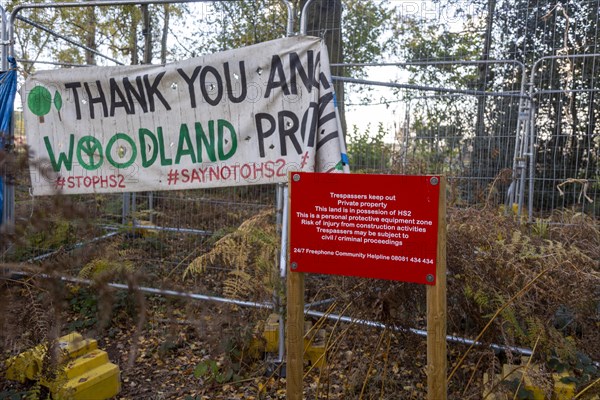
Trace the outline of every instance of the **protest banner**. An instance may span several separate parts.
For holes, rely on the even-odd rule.
[[[326,47],[318,37],[296,36],[165,65],[98,67],[41,71],[29,76],[21,90],[27,139],[32,159],[30,170],[34,195],[122,192],[173,190],[286,182],[289,171],[330,172],[344,170],[345,150],[342,133],[336,116],[335,100]]]

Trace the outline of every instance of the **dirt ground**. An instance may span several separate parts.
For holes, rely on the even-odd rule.
[[[114,302],[109,321],[99,321],[94,297],[90,291],[66,284],[62,289],[68,294],[61,305],[55,305],[61,317],[61,335],[75,330],[90,338],[98,339],[98,347],[107,351],[111,362],[117,364],[121,371],[121,390],[116,399],[285,399],[286,380],[277,368],[274,353],[249,356],[247,347],[255,330],[244,322],[267,317],[268,312],[245,309],[231,306],[171,299],[157,296],[146,296],[143,302],[144,316],[140,319],[139,306],[131,296],[123,292],[112,293]],[[403,338],[386,331],[343,324],[327,323],[324,327],[332,339],[326,367],[319,369],[306,364],[304,384],[305,398],[326,398],[333,399],[362,398],[395,399],[425,399],[426,387],[425,369],[426,361],[424,340],[414,340],[415,350],[403,349],[407,346],[399,341]],[[45,329],[55,329],[51,321],[36,320],[36,313],[46,311],[41,301],[37,310],[28,303],[29,289],[24,288],[25,280],[6,284],[2,338],[4,359],[34,345]],[[20,384],[0,378],[0,399],[35,398],[35,387],[34,383]],[[217,367],[217,373],[203,372],[203,365],[212,365],[213,361]],[[402,354],[412,354],[409,362],[402,359]],[[26,307],[32,311],[24,314]],[[40,398],[45,398],[43,390]]]

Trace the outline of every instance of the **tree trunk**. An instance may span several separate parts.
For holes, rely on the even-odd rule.
[[[160,56],[161,64],[166,64],[167,54],[167,45],[168,33],[170,14],[170,9],[169,4],[164,4],[163,9],[164,16],[163,21],[162,33],[161,42],[161,54]]]
[[[131,11],[131,26],[129,38],[129,46],[131,54],[131,65],[137,65],[139,62],[138,54],[137,37],[137,29],[139,22],[139,17],[137,13],[137,8],[133,8]]]
[[[86,17],[85,17],[87,29],[85,33],[85,45],[90,48],[96,50],[97,48],[96,38],[97,20],[96,12],[95,7],[86,7],[85,12]],[[88,50],[85,50],[85,63],[88,65],[96,65],[96,58],[94,53]]]
[[[487,177],[495,169],[491,168],[490,152],[490,148],[494,142],[491,137],[487,137],[485,122],[485,113],[487,100],[484,95],[478,95],[477,102],[477,112],[475,132],[476,136],[475,140],[476,146],[474,154],[476,158],[473,167],[476,168],[478,173],[482,173]],[[481,60],[485,61],[489,60],[492,42],[492,31],[496,6],[496,0],[489,0],[487,6],[487,13]],[[483,92],[487,89],[488,82],[490,79],[489,64],[481,64],[478,69],[478,75],[477,90]]]

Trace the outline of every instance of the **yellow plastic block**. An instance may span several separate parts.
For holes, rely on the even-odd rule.
[[[36,347],[26,351],[16,356],[12,357],[6,361],[6,379],[16,381],[23,383],[27,380],[33,380],[37,378],[41,371],[42,360],[47,350],[42,346],[36,346]]]
[[[306,333],[304,340],[304,358],[309,360],[312,365],[316,367],[321,368],[326,365],[326,331],[323,329],[319,329],[316,333],[311,333],[311,337],[306,337]],[[312,323],[306,321],[305,326],[305,330],[307,333],[311,331],[312,327]]]
[[[68,381],[76,377],[80,376],[93,369],[109,363],[108,355],[104,350],[96,349],[75,359],[70,361],[57,371],[55,378],[53,380],[49,380],[42,378],[40,379],[40,383],[45,386],[56,390],[62,386]]]
[[[18,381],[22,383],[28,380],[37,380],[41,372],[43,360],[46,354],[48,348],[47,344],[41,344],[18,355],[9,359],[6,363],[7,370],[6,375],[6,379]],[[57,346],[60,352],[57,362],[62,363],[68,359],[75,358],[92,350],[97,349],[97,341],[93,339],[85,339],[78,333],[74,332],[57,339]]]
[[[58,339],[55,346],[58,350],[57,359],[58,365],[57,369],[41,376],[43,362],[48,350],[47,345],[39,345],[8,360],[6,378],[23,382],[27,379],[34,380],[39,380],[42,385],[48,387],[54,399],[67,400],[104,400],[115,396],[120,390],[120,373],[117,365],[110,363],[106,352],[97,348],[97,341],[93,339],[85,339],[78,333],[72,333]]]
[[[495,385],[497,382],[497,380],[491,381],[488,373],[484,373],[483,378],[484,388],[483,397],[487,400],[506,400],[506,397],[501,395],[500,394],[491,392],[491,390]]]
[[[273,353],[278,352],[279,346],[279,316],[272,313],[264,324],[259,324],[256,328],[259,332],[262,328],[261,338],[258,338],[258,332],[255,331],[255,337],[251,340],[247,350],[247,354],[252,357],[258,357],[262,352]],[[309,361],[315,366],[320,368],[326,365],[326,359],[325,355],[326,351],[325,339],[325,331],[321,329],[313,340],[306,338],[304,340],[304,358]],[[311,326],[310,322],[306,322],[305,327],[306,331],[310,330]]]
[[[72,333],[61,337],[58,341],[58,346],[63,354],[63,357],[61,361],[65,361],[67,359],[72,359],[78,357],[91,351],[97,349],[97,341],[94,339],[85,339],[78,333]]]
[[[558,374],[553,374],[554,383],[554,387],[553,400],[567,400],[571,399],[575,396],[576,386],[574,382],[569,383],[565,383],[561,382],[562,378],[570,376],[571,375],[565,372]]]
[[[531,393],[533,397],[531,398],[534,400],[545,400],[545,395],[543,391],[538,387],[533,384],[529,376],[525,375],[522,385],[523,388]],[[509,379],[521,379],[524,371],[522,366],[509,365],[505,364],[503,366],[503,375]],[[531,369],[539,369],[539,366],[533,364],[528,367]],[[525,363],[528,361],[524,358],[523,362]]]
[[[58,389],[51,390],[53,399],[58,400],[104,400],[113,397],[119,393],[120,389],[120,373],[117,365],[110,363],[106,363],[88,371],[71,379],[64,385]]]
[[[270,314],[266,322],[264,331],[263,332],[263,337],[266,341],[265,348],[265,352],[277,352],[279,347],[278,348],[279,336],[279,316],[276,314]]]
[[[313,344],[309,344],[309,339],[304,339],[305,349],[304,358],[309,360],[315,367],[321,368],[326,366],[326,352],[325,343]]]
[[[552,400],[571,400],[575,395],[576,387],[575,383],[565,383],[561,382],[562,378],[570,376],[568,372],[558,373],[553,374],[554,386],[554,390],[552,396]],[[497,393],[488,393],[490,387],[494,386],[499,382],[499,376],[494,382],[490,382],[490,379],[487,373],[484,373],[484,397],[490,400],[503,400],[508,397]],[[522,367],[504,364],[503,367],[503,375],[507,380],[516,379],[521,379],[523,374]],[[530,378],[526,375],[523,381],[523,387],[532,393],[535,400],[543,400],[546,398],[543,391],[532,383]],[[532,364],[529,369],[539,369],[538,365]],[[524,358],[521,362],[526,363],[528,359]]]

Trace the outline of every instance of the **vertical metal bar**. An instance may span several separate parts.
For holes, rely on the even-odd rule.
[[[286,288],[287,264],[288,215],[288,187],[284,184],[278,184],[276,190],[277,212],[277,228],[280,229],[280,233],[279,266],[279,274],[282,287]],[[276,361],[279,365],[286,361],[285,347],[286,342],[285,337],[286,332],[285,325],[285,320],[287,304],[284,304],[284,300],[280,289],[274,292],[274,303],[277,308],[279,315],[278,338],[278,356]],[[294,36],[294,6],[289,0],[282,0],[286,6],[288,14],[287,20],[286,37]]]
[[[534,160],[535,152],[534,146],[535,140],[535,105],[533,96],[534,88],[535,73],[538,66],[546,57],[544,57],[535,61],[531,68],[529,86],[529,96],[531,105],[530,110],[530,117],[529,122],[530,126],[529,133],[529,152],[530,156],[529,160],[530,168],[529,172],[528,211],[528,222],[533,223],[533,209],[534,189],[535,167],[535,158]]]
[[[153,210],[154,204],[154,192],[149,192],[148,195],[148,199],[149,219],[152,224],[156,223],[155,222],[155,218]]]
[[[132,193],[131,194],[131,198],[130,215],[132,223],[132,227],[136,225],[135,212],[136,214],[136,193],[134,192]]]
[[[152,20],[151,18],[149,4],[142,4],[141,9],[143,22],[142,35],[144,39],[144,45],[143,64],[152,64],[152,43],[153,31]],[[136,207],[136,192],[131,194],[132,201],[131,205],[132,221],[132,225],[135,226],[137,222],[135,217]],[[153,222],[152,210],[153,206],[153,192],[148,192],[148,206],[150,213],[150,221]]]
[[[286,252],[287,244],[287,219],[285,214],[287,211],[286,199],[287,187],[281,183],[276,186],[276,221],[277,231],[280,237],[279,261],[278,259],[279,274],[282,285],[285,285],[285,279],[287,271],[287,256]],[[279,315],[279,327],[278,356],[275,362],[282,363],[285,359],[285,314],[283,300],[279,291],[276,288],[273,294],[273,301]]]
[[[10,230],[14,229],[15,217],[15,189],[13,184],[5,180],[3,186],[3,206],[2,219],[0,223],[4,224],[6,229]],[[7,71],[9,67],[8,61],[8,57],[10,54],[10,49],[7,42],[7,38],[8,34],[7,29],[7,25],[6,12],[4,8],[0,7],[1,21],[1,36],[2,40],[1,49],[1,67],[2,71]],[[8,149],[11,149],[12,145],[14,142],[14,119],[11,119],[11,123],[9,127],[7,138]]]
[[[535,147],[535,138],[536,134],[535,127],[535,109],[533,100],[533,96],[531,93],[530,125],[529,138],[529,147],[528,151],[529,155],[529,178],[528,209],[528,222],[531,223],[533,222],[533,212],[534,190],[535,168],[535,158],[536,154]],[[531,83],[530,94],[533,90],[533,81],[534,71],[532,68],[531,79]]]
[[[128,221],[130,213],[131,193],[127,192],[122,194],[122,224],[125,225],[129,222]]]
[[[523,136],[520,141],[520,153],[521,155],[517,161],[517,167],[520,172],[515,191],[518,207],[517,213],[520,222],[524,201],[524,197],[527,169],[527,158],[530,154],[528,151],[529,146],[528,142],[531,128],[530,121],[531,116],[527,120],[523,122],[525,128],[524,131]],[[531,115],[531,101],[528,101],[529,107],[529,115]]]
[[[307,33],[307,27],[308,23],[307,20],[307,16],[308,10],[310,6],[314,1],[315,0],[307,0],[303,8],[302,8],[300,20],[300,35],[306,35]]]
[[[515,136],[514,152],[513,157],[513,179],[509,188],[509,193],[507,193],[507,199],[506,203],[508,213],[515,202],[519,203],[518,214],[520,218],[521,212],[522,198],[519,198],[519,181],[524,173],[525,175],[525,171],[521,169],[521,163],[520,159],[525,156],[520,152],[523,139],[527,134],[527,126],[528,120],[525,119],[523,115],[528,108],[529,103],[524,100],[527,77],[527,72],[525,66],[521,64],[522,77],[521,81],[520,92],[521,97],[519,100],[517,124]]]
[[[294,36],[294,5],[288,0],[282,0],[285,5],[287,9],[288,16],[287,19],[286,36],[291,37],[289,36]]]

